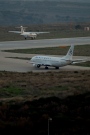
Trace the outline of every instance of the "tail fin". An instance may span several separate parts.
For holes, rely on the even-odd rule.
[[[24,31],[23,26],[20,26],[21,30],[21,34],[23,34]]]
[[[25,28],[28,28],[26,27],[21,26],[19,27],[15,27],[17,28],[21,28],[21,34],[23,34],[25,30]]]
[[[71,45],[65,57],[65,59],[70,60],[72,60],[73,53],[74,49],[74,45]]]

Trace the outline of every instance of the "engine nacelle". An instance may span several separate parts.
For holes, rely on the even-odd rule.
[[[42,65],[39,64],[33,64],[33,66],[38,68]]]
[[[33,64],[33,67],[37,67],[37,65],[35,64]]]

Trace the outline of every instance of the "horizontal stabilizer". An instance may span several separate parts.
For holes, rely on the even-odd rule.
[[[47,33],[51,33],[49,32],[29,32],[31,33],[42,34]]]
[[[86,62],[88,61],[84,60],[76,59],[78,60],[73,60],[72,63],[73,64],[81,63]]]
[[[10,32],[17,33],[21,33],[21,31],[8,31]]]

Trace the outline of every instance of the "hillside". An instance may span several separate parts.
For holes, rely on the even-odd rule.
[[[66,1],[62,2],[63,1],[13,1],[7,0],[9,1],[0,1],[0,25],[2,26],[7,25],[11,26],[12,25],[22,25],[39,24],[49,24],[53,23],[68,22],[90,22],[90,16],[89,18],[90,8],[90,3],[86,2],[70,2]]]

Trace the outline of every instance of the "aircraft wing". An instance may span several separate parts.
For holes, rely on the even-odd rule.
[[[51,33],[49,32],[28,32],[31,34],[40,34],[47,33]]]
[[[89,60],[79,59],[74,59],[76,60],[72,60],[72,64],[82,63],[83,62],[87,62]]]
[[[49,32],[36,32],[36,34],[40,34],[47,33],[51,33]]]
[[[17,33],[21,33],[21,31],[8,31],[10,32]]]

